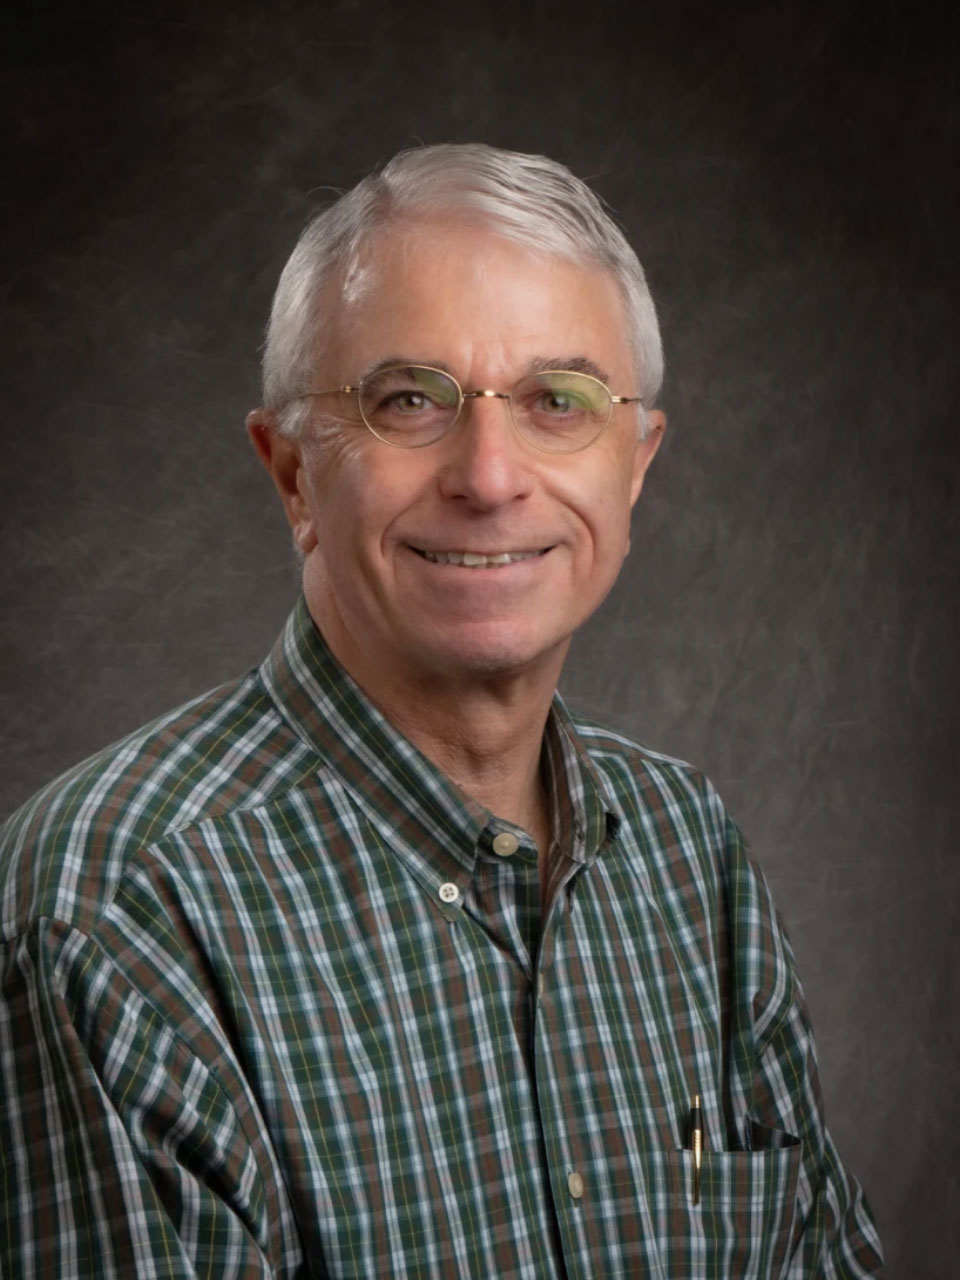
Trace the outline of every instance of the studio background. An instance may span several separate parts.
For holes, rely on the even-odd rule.
[[[956,783],[957,647],[956,95],[956,41],[919,6],[850,3],[718,6],[490,4],[457,11],[421,3],[153,3],[48,7],[6,20],[3,313],[0,328],[4,407],[1,813],[11,811],[52,775],[162,711],[262,660],[296,595],[296,576],[280,508],[244,437],[243,416],[258,401],[257,358],[273,285],[300,228],[314,210],[404,145],[473,139],[554,156],[588,179],[612,206],[644,262],[661,315],[667,356],[668,435],[635,515],[632,553],[614,594],[576,642],[564,683],[570,704],[708,772],[764,865],[797,950],[818,1037],[829,1124],[877,1213],[891,1275],[923,1280],[956,1275],[960,1220],[956,1147],[960,986]]]

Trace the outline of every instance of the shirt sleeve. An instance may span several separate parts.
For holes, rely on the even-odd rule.
[[[0,949],[0,1274],[22,1278],[163,1277],[259,1278],[276,1274],[268,1249],[263,1178],[236,1111],[218,1081],[214,1064],[204,1064],[126,980],[117,965],[91,938],[55,921],[41,921]]]
[[[738,860],[740,869],[733,877],[733,905],[736,937],[735,964],[740,973],[733,1053],[750,1096],[744,1100],[753,1130],[763,1144],[798,1139],[802,1145],[795,1230],[787,1276],[791,1280],[856,1280],[883,1275],[882,1251],[873,1218],[858,1182],[843,1163],[826,1126],[813,1033],[790,941],[759,868],[750,859]],[[745,888],[741,875],[753,882]],[[747,1145],[752,1145],[750,1132],[744,1137]]]
[[[777,1126],[800,1138],[802,1145],[802,1166],[797,1231],[788,1275],[789,1280],[852,1280],[884,1274],[880,1245],[873,1219],[859,1183],[845,1166],[825,1125],[814,1044],[802,997],[767,1044],[760,1059],[755,1080],[755,1108],[761,1115],[774,1117]]]

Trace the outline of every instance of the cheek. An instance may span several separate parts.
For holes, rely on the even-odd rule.
[[[304,450],[306,469],[315,493],[336,486],[339,475],[355,467],[357,460],[362,454],[365,442],[358,432],[348,429],[334,420],[321,420],[310,426],[310,441]]]
[[[615,544],[613,550],[619,554],[625,554],[629,547],[631,517],[635,499],[634,492],[635,470],[634,466],[635,450],[625,448],[612,455],[610,465],[601,483],[601,517],[604,521],[609,539]]]
[[[422,480],[405,465],[406,458],[393,456],[399,452],[357,436],[339,431],[318,442],[310,456],[307,497],[318,538],[320,554],[338,547],[340,557],[360,553],[361,557],[375,558],[388,540],[391,527],[407,508],[415,504],[423,489]]]
[[[602,558],[621,555],[625,552],[629,537],[631,506],[631,476],[620,458],[609,460],[609,465],[593,467],[589,474],[578,474],[565,487],[565,504],[575,514],[593,546],[594,554]]]
[[[630,529],[629,508],[607,519],[599,541],[598,558],[615,577],[620,567],[630,548]]]
[[[357,515],[365,489],[362,482],[364,441],[336,424],[320,425],[311,441],[306,457],[305,477],[306,497],[318,527],[335,530],[352,514]]]
[[[314,551],[321,558],[326,558],[342,543],[347,513],[352,506],[342,477],[349,468],[350,455],[356,450],[352,444],[344,441],[341,434],[318,432],[311,440],[310,448],[304,452],[305,463],[300,480],[300,488],[309,513],[311,531],[314,539]]]

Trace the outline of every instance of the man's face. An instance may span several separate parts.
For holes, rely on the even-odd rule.
[[[616,406],[602,436],[582,451],[563,455],[541,452],[518,435],[502,399],[467,400],[459,423],[445,438],[420,449],[395,448],[375,438],[356,417],[335,428],[310,426],[292,447],[273,440],[280,453],[291,450],[281,488],[298,545],[305,555],[304,584],[310,609],[338,657],[363,684],[428,676],[458,678],[543,668],[556,678],[572,633],[608,594],[629,546],[629,514],[659,440],[662,415],[653,415],[655,429],[645,442],[638,439],[638,405]],[[507,390],[537,362],[556,368],[594,364],[615,395],[636,394],[622,298],[608,274],[541,256],[478,229],[434,221],[381,234],[353,277],[336,285],[342,295],[314,382],[317,389],[358,382],[364,372],[388,359],[448,369],[465,389]],[[480,567],[442,562],[446,552],[525,557],[510,563]],[[343,404],[339,396],[315,400],[317,415]]]

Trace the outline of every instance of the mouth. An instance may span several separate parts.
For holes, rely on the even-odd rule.
[[[430,563],[455,565],[462,567],[479,569],[500,567],[544,556],[552,548],[548,547],[531,551],[517,551],[494,553],[480,553],[468,551],[447,551],[429,550],[411,546],[412,550]]]

